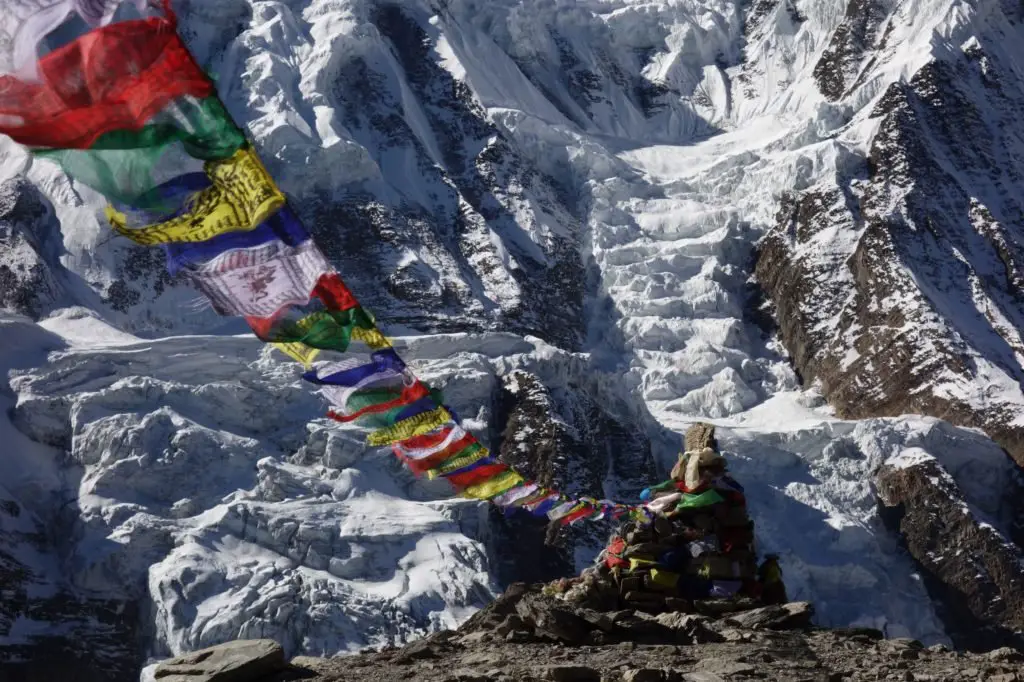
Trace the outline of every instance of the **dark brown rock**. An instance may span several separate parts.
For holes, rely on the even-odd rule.
[[[538,634],[571,644],[583,644],[588,640],[588,636],[593,627],[569,605],[537,594],[528,594],[516,603],[516,610],[521,619],[532,626]]]
[[[545,678],[554,682],[600,682],[601,678],[600,672],[592,668],[585,666],[570,665],[568,666],[554,666],[547,669]]]
[[[833,33],[828,46],[815,66],[813,74],[820,90],[827,99],[834,101],[841,99],[844,94],[855,85],[854,77],[861,71],[864,62],[871,58],[872,48],[879,38],[878,31],[887,14],[882,3],[875,0],[849,0],[843,20]]]
[[[782,605],[773,605],[732,614],[725,618],[725,622],[751,630],[766,629],[778,630],[799,629],[810,627],[813,614],[813,606],[807,602],[793,602]]]
[[[959,488],[949,475],[934,462],[927,462],[904,468],[883,467],[877,476],[879,496],[887,511],[883,518],[899,532],[909,551],[922,569],[926,587],[941,606],[940,611],[950,636],[958,647],[978,651],[1004,646],[1019,648],[1024,646],[1024,639],[1018,633],[1024,626],[1024,578],[1021,571],[1022,553],[989,526],[983,526],[968,509]]]
[[[668,676],[664,670],[649,668],[642,668],[640,669],[629,669],[623,672],[622,678],[622,682],[664,682]]]

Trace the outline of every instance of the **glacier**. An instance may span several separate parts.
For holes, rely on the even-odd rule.
[[[802,386],[752,280],[757,242],[774,223],[782,194],[829,182],[863,157],[877,131],[870,112],[888,84],[907,78],[993,21],[978,6],[956,0],[920,0],[898,7],[877,3],[887,37],[884,56],[857,69],[840,98],[824,97],[813,72],[845,12],[836,0],[489,1],[237,0],[209,3],[180,1],[181,32],[332,261],[422,379],[440,387],[463,420],[486,444],[517,443],[524,454],[550,445],[536,427],[550,419],[574,442],[593,443],[599,422],[620,425],[627,433],[598,457],[555,463],[558,486],[632,502],[650,468],[668,471],[688,423],[714,422],[731,469],[747,489],[760,551],[780,553],[790,598],[814,601],[820,625],[863,625],[936,644],[950,639],[911,557],[880,520],[872,476],[882,464],[934,460],[956,480],[975,515],[1008,537],[1014,463],[983,433],[920,415],[840,420],[815,385]],[[25,594],[72,594],[137,611],[138,660],[163,657],[239,637],[272,637],[293,654],[325,655],[400,642],[460,623],[501,589],[498,565],[532,562],[485,504],[452,498],[444,482],[417,480],[387,453],[366,449],[360,433],[324,419],[325,403],[299,380],[300,369],[262,346],[236,321],[219,319],[185,284],[166,275],[157,254],[112,238],[100,220],[101,198],[7,140],[0,140],[0,301],[9,312],[0,313],[0,494],[20,511],[0,525],[0,549],[35,577]],[[499,396],[516,392],[517,376],[534,376],[551,397],[539,420],[506,433]],[[0,617],[0,646],[24,647],[48,631],[46,618],[21,615],[9,625]],[[572,529],[574,569],[590,561],[601,537]],[[1019,385],[1007,380],[1008,401],[1024,407]],[[49,530],[50,536],[32,545],[11,540]],[[835,231],[834,251],[851,246]]]

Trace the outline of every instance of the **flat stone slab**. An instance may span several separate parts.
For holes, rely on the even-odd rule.
[[[154,678],[159,682],[253,682],[285,668],[284,650],[277,642],[267,639],[257,640],[237,640],[179,656],[160,663],[154,671]]]

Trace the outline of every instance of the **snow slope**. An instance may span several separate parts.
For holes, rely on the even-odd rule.
[[[667,471],[686,425],[699,418],[715,422],[737,478],[747,486],[761,548],[782,554],[790,596],[814,600],[821,624],[865,624],[932,642],[949,640],[913,562],[878,517],[872,474],[885,461],[928,456],[948,470],[979,514],[1008,534],[1010,461],[982,434],[916,416],[856,421],[837,420],[815,389],[802,390],[778,340],[765,330],[751,281],[756,242],[773,224],[782,194],[824,181],[851,165],[875,135],[869,112],[888,84],[915,72],[935,56],[951,26],[970,31],[976,10],[951,0],[929,0],[878,9],[890,46],[853,94],[834,102],[823,94],[815,70],[845,12],[834,0],[740,3],[684,0],[581,2],[300,0],[231,2],[178,2],[185,38],[217,78],[231,112],[248,130],[330,257],[424,379],[440,385],[469,428],[501,451],[554,452],[536,470],[566,489],[624,498],[636,495],[651,464]],[[323,402],[298,380],[298,370],[198,303],[194,292],[163,274],[155,254],[108,237],[97,218],[100,198],[0,140],[0,282],[9,282],[3,306],[38,319],[5,318],[0,364],[12,373],[2,398],[15,407],[0,419],[0,468],[7,493],[43,521],[70,512],[76,521],[49,558],[17,554],[61,588],[139,610],[140,658],[176,653],[240,636],[275,636],[292,652],[329,653],[404,640],[460,621],[498,591],[498,562],[557,550],[511,541],[506,528],[480,504],[450,499],[444,484],[416,481],[387,454],[365,450],[357,433],[326,423]],[[513,423],[506,409],[515,370],[536,378],[546,395]],[[588,562],[600,531],[570,534],[569,561]],[[0,621],[0,644],[19,636]],[[610,431],[616,446],[596,450]]]

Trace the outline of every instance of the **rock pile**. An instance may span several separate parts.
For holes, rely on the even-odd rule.
[[[768,556],[758,570],[754,546],[754,525],[749,516],[742,486],[728,474],[725,459],[718,453],[712,425],[696,424],[686,433],[683,452],[669,480],[644,492],[650,500],[647,517],[626,523],[612,537],[594,565],[577,578],[558,581],[545,588],[547,593],[575,604],[601,610],[632,609],[645,612],[719,613],[787,601],[776,557]]]

